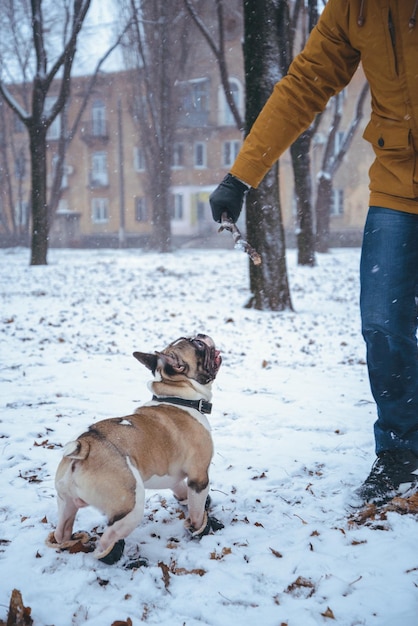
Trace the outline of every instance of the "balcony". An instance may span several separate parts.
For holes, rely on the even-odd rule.
[[[107,126],[107,122],[104,120],[97,121],[95,120],[90,120],[80,123],[80,132],[81,138],[89,145],[96,144],[103,144],[109,142],[109,134]]]

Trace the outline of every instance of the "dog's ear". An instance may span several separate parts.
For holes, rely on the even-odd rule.
[[[185,373],[188,369],[187,364],[181,361],[177,355],[172,354],[168,354],[163,352],[164,353],[156,353],[161,360],[164,368],[164,372],[169,376],[175,374],[181,374]]]
[[[155,354],[144,353],[136,351],[132,354],[136,359],[148,368],[154,374],[157,367],[158,359],[158,355],[154,353]]]

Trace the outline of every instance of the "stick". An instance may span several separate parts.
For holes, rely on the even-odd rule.
[[[255,265],[260,265],[262,262],[261,256],[259,254],[248,242],[244,240],[240,231],[234,222],[228,217],[227,213],[223,212],[221,220],[221,225],[218,230],[219,233],[224,230],[228,230],[232,234],[234,241],[234,247],[242,250],[248,254]]]

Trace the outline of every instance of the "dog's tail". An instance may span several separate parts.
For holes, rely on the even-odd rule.
[[[85,439],[79,439],[67,443],[64,447],[63,452],[63,456],[73,459],[79,460],[83,460],[87,458],[89,454],[90,448],[89,442]]]

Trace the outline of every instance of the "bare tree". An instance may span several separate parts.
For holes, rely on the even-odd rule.
[[[298,264],[306,266],[316,266],[313,204],[312,200],[313,192],[310,151],[312,139],[315,134],[319,117],[313,124],[300,135],[290,147],[294,178],[296,209],[296,229],[298,258]],[[284,75],[288,70],[291,62],[295,55],[296,40],[302,49],[310,33],[318,19],[317,0],[308,0],[307,4],[299,0],[294,2],[286,2],[284,19],[288,27],[286,28],[287,39],[282,49],[282,68]]]
[[[64,0],[60,6],[60,22],[58,21],[57,5],[48,5],[48,18],[45,22],[45,4],[40,0],[31,0],[29,10],[30,24],[26,19],[24,25],[16,24],[14,10],[23,16],[27,4],[26,0],[5,0],[5,5],[11,11],[2,14],[2,23],[9,16],[13,24],[12,37],[17,40],[24,39],[21,31],[30,28],[31,38],[31,48],[25,47],[23,58],[13,59],[15,66],[19,63],[22,70],[24,82],[29,82],[29,77],[32,73],[30,99],[23,101],[16,98],[3,78],[0,82],[0,94],[26,127],[29,135],[29,146],[31,162],[31,198],[32,222],[31,265],[43,265],[47,263],[48,237],[50,225],[50,217],[47,200],[47,130],[63,109],[69,97],[71,72],[76,51],[77,39],[92,0]],[[55,34],[59,22],[65,42],[61,52],[57,54],[55,48],[48,39],[48,34]],[[47,96],[53,94],[55,98],[53,106],[47,110]],[[3,65],[10,57],[10,49],[4,49],[2,56]],[[60,77],[58,93],[51,92],[54,81]]]
[[[141,147],[144,153],[147,172],[147,194],[152,204],[152,230],[151,246],[161,252],[168,252],[172,249],[170,195],[172,154],[179,104],[176,99],[176,83],[180,80],[187,55],[187,24],[182,0],[129,0],[125,6],[132,26],[128,31],[127,44],[124,49],[127,64],[136,70],[136,80],[133,86],[134,100],[132,107],[133,118],[137,121]]]
[[[71,126],[68,125],[67,109],[69,103],[72,67],[76,50],[77,39],[88,10],[91,0],[63,0],[57,5],[47,5],[48,20],[44,19],[40,0],[32,0],[30,10],[26,0],[6,0],[0,12],[2,26],[9,26],[10,37],[3,40],[1,59],[3,63],[8,59],[15,71],[6,75],[0,85],[0,94],[16,116],[26,127],[29,133],[29,151],[32,168],[31,180],[32,236],[31,265],[46,264],[48,245],[48,237],[61,196],[66,154],[69,146],[74,137],[102,66],[109,56],[119,45],[124,34],[123,30],[97,62],[84,90],[78,110]],[[52,182],[48,196],[46,184],[47,167],[46,156],[48,145],[47,131],[58,116],[60,120],[57,150],[50,178]],[[11,223],[15,223],[14,208],[15,201],[10,190],[9,198]],[[57,54],[57,36],[62,38],[62,52]],[[16,83],[16,73],[21,78],[21,84],[10,87],[9,83]],[[53,46],[46,37],[57,35]],[[13,151],[14,142],[9,140],[8,149]],[[25,35],[32,26],[32,39]],[[54,101],[52,108],[47,104],[50,96]],[[28,15],[33,15],[30,24],[27,20]],[[22,204],[19,193],[18,206]]]
[[[349,148],[363,116],[364,103],[369,90],[369,86],[367,82],[363,86],[358,97],[353,118],[340,143],[338,150],[335,149],[336,143],[336,137],[340,127],[342,117],[343,99],[342,92],[334,97],[334,113],[330,131],[328,136],[323,155],[321,171],[318,176],[317,192],[315,212],[317,221],[316,230],[316,249],[320,252],[328,252],[329,248],[330,220],[333,186],[333,179]]]
[[[224,43],[224,7],[223,0],[215,0],[216,11],[217,37],[215,37],[198,12],[194,0],[183,0],[189,13],[205,39],[217,62],[224,94],[238,129],[248,133],[258,114],[269,96],[274,84],[280,77],[280,64],[281,50],[284,43],[284,2],[244,0],[244,59],[246,90],[246,105],[245,124],[242,120],[231,92]],[[280,203],[278,177],[278,163],[266,176],[257,190],[250,190],[246,203],[246,229],[250,234],[252,243],[262,255],[263,261],[261,266],[250,265],[250,287],[252,295],[246,307],[264,310],[281,310],[292,309],[286,266],[284,232]]]
[[[292,306],[287,274],[284,232],[279,194],[278,171],[278,162],[271,169],[257,189],[251,189],[247,198],[246,208],[247,232],[251,234],[251,242],[263,257],[263,263],[257,266],[250,264],[250,287],[253,295],[248,303],[248,307],[264,310],[292,310]],[[281,77],[279,60],[286,29],[284,17],[286,1],[265,0],[262,4],[257,0],[244,0],[244,61],[246,84],[246,128],[248,132],[272,91],[274,85]]]

